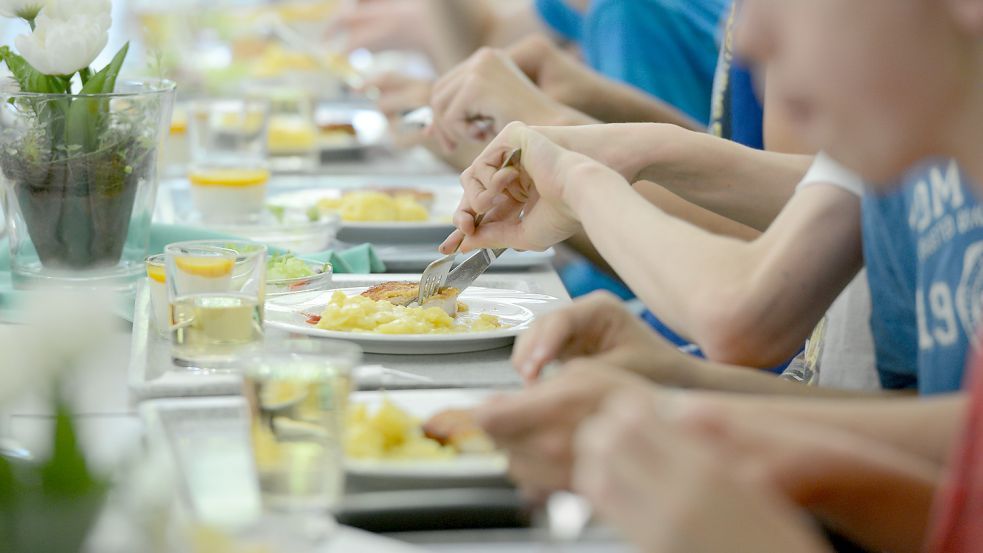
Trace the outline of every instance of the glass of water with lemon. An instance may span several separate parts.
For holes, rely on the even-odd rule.
[[[192,163],[188,176],[194,205],[205,221],[219,223],[247,223],[259,218],[264,209],[270,172],[268,165],[268,146],[270,111],[270,103],[262,100],[209,100],[193,103],[190,109],[189,123]]]
[[[343,439],[348,396],[352,388],[352,371],[361,362],[361,351],[355,344],[328,340],[290,339],[264,346],[261,352],[243,358],[244,394],[250,408],[250,427],[259,486],[266,507],[279,511],[322,511],[337,506],[344,492]]]
[[[166,280],[170,310],[170,332],[172,347],[172,357],[176,365],[202,370],[229,369],[237,357],[262,341],[263,333],[266,246],[245,241],[212,240],[174,243],[165,248]]]

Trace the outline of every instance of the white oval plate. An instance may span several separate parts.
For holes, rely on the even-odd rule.
[[[346,471],[351,475],[370,478],[437,480],[491,479],[504,477],[507,470],[507,461],[503,454],[472,455],[443,460],[401,460],[397,461],[346,459],[345,463]],[[373,411],[377,409],[383,398],[387,398],[398,406],[422,422],[440,411],[452,408],[469,408],[477,406],[494,392],[484,390],[404,390],[385,392],[355,392],[351,398],[352,403],[365,403]]]
[[[400,244],[412,243],[417,244],[440,244],[454,229],[451,219],[463,193],[460,186],[408,186],[410,188],[434,193],[434,200],[430,212],[431,217],[430,221],[412,222],[343,222],[336,238],[341,241],[349,243]],[[358,189],[317,188],[279,194],[270,198],[268,204],[305,210],[324,198],[338,197],[343,194]]]
[[[496,331],[453,334],[428,334],[396,335],[322,330],[306,322],[309,315],[319,315],[335,290],[294,294],[287,296],[267,299],[265,321],[267,325],[295,333],[318,337],[346,340],[359,344],[366,353],[393,354],[442,354],[484,351],[511,345],[518,334],[529,326],[537,316],[564,304],[563,300],[551,296],[506,289],[471,287],[464,291],[459,299],[469,307],[468,312],[458,317],[476,317],[481,314],[496,315],[508,327]],[[364,292],[365,287],[340,289],[350,296]]]

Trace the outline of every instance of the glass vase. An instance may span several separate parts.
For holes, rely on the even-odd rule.
[[[14,285],[19,289],[45,285],[64,287],[106,287],[130,290],[144,271],[144,259],[148,253],[151,221],[158,184],[158,151],[171,116],[175,87],[171,81],[153,80],[149,81],[120,81],[112,94],[85,95],[23,93],[12,81],[0,87],[0,171],[9,238],[10,262]]]

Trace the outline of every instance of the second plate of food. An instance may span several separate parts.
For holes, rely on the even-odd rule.
[[[430,480],[485,479],[504,478],[507,461],[475,421],[470,412],[493,393],[483,390],[407,390],[387,392],[357,392],[352,395],[346,425],[346,470],[351,475],[363,478]]]
[[[395,305],[403,295],[407,301],[413,297],[412,283],[385,283],[371,288],[359,287],[320,292],[300,293],[269,299],[266,304],[266,324],[292,333],[351,341],[360,345],[366,353],[395,354],[442,354],[484,351],[511,345],[517,335],[531,324],[537,316],[563,305],[563,300],[552,296],[505,289],[473,287],[467,289],[458,297],[451,292],[443,294],[424,308]]]
[[[409,243],[437,244],[444,240],[453,230],[451,218],[460,200],[462,193],[460,186],[440,186],[398,187],[375,186],[356,190],[347,190],[318,188],[279,194],[269,199],[271,205],[300,210],[307,210],[328,216],[338,216],[342,220],[337,240],[350,243],[404,244]]]

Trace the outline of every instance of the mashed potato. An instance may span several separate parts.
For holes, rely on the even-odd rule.
[[[415,222],[428,221],[430,216],[426,207],[409,195],[393,195],[381,192],[366,191],[346,193],[340,198],[326,198],[319,201],[316,207],[323,211],[339,213],[343,221],[352,222]]]
[[[442,445],[424,436],[419,421],[386,399],[375,413],[370,413],[366,404],[354,404],[349,409],[346,422],[345,451],[348,458],[397,460],[444,459],[456,456],[456,450]]]
[[[344,292],[336,291],[320,316],[317,327],[325,330],[357,332],[372,332],[384,334],[444,334],[451,333],[492,331],[503,327],[497,316],[484,314],[467,321],[456,321],[439,307],[424,308],[399,306],[383,300],[376,301],[362,296],[347,296]]]

